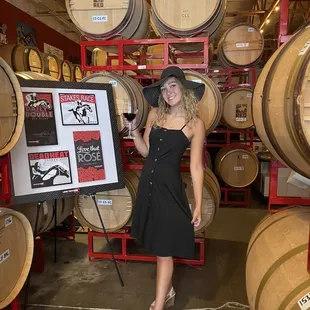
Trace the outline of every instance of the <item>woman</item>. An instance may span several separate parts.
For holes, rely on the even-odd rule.
[[[202,193],[203,183],[203,162],[202,158],[205,134],[204,122],[198,117],[197,104],[201,99],[205,90],[205,85],[186,80],[184,72],[178,67],[170,66],[164,70],[159,81],[143,89],[144,95],[149,104],[153,107],[149,113],[143,138],[137,130],[133,130],[134,143],[137,149],[143,157],[147,158],[142,170],[133,217],[131,236],[137,239],[138,243],[157,257],[157,274],[156,299],[151,305],[150,310],[161,310],[174,305],[175,293],[172,286],[173,262],[173,257],[194,258],[195,254],[194,233],[194,226],[198,226],[201,221]],[[191,144],[190,169],[194,191],[195,205],[195,210],[190,210],[180,172],[180,161],[184,151]],[[128,123],[124,118],[124,122],[128,127]]]

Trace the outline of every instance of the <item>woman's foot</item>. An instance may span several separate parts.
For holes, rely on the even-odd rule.
[[[174,306],[175,299],[176,293],[173,288],[172,286],[171,288],[167,295],[164,306],[164,309],[166,309],[170,307]],[[150,310],[153,310],[155,306],[155,302],[154,300],[150,307]]]

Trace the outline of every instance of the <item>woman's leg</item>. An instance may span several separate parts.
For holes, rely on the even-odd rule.
[[[173,258],[171,257],[157,257],[157,273],[156,294],[155,305],[154,310],[163,310],[166,298],[167,295],[172,285],[173,263]]]

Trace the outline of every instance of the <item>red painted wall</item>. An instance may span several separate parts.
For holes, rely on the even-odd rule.
[[[43,43],[47,43],[64,51],[64,59],[74,62],[80,63],[80,46],[66,37],[62,35],[58,32],[51,28],[9,3],[4,0],[0,0],[0,23],[3,23],[7,25],[7,36],[9,44],[16,44],[16,22],[18,21],[26,24],[35,29],[36,33],[37,48],[42,52],[44,51]]]

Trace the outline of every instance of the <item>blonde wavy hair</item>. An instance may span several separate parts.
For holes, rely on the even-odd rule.
[[[194,93],[194,91],[190,89],[185,89],[180,81],[176,78],[175,79],[176,83],[178,84],[181,89],[182,93],[181,102],[181,106],[185,113],[185,118],[186,122],[189,122],[190,120],[194,120],[199,117],[198,100]],[[171,107],[165,102],[165,101],[162,95],[160,94],[158,102],[157,117],[154,119],[153,124],[155,126],[162,126],[164,122],[166,119],[167,113],[168,115]]]

